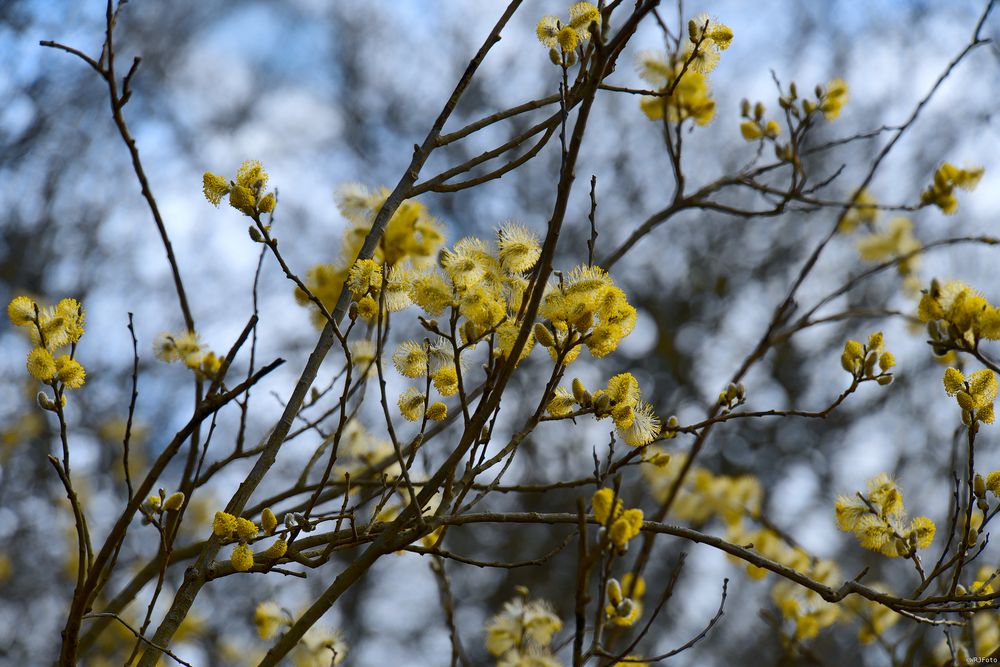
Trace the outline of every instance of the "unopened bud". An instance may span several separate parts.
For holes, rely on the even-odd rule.
[[[910,553],[910,548],[906,541],[900,538],[896,538],[894,542],[894,546],[897,553],[901,555],[906,555]]]
[[[865,375],[870,378],[874,377],[875,373],[874,372],[878,359],[878,355],[876,351],[872,350],[868,352],[865,358],[864,365]]]
[[[261,525],[266,535],[272,535],[277,527],[277,519],[273,512],[270,508],[265,508],[262,513],[261,518]]]
[[[623,595],[621,586],[617,579],[611,578],[607,581],[606,590],[606,595],[610,604],[616,608],[623,601]]]
[[[582,405],[584,402],[584,398],[587,393],[587,391],[582,381],[578,378],[574,378],[572,382],[572,389],[575,400],[576,399],[577,403]]]
[[[533,329],[535,338],[538,343],[544,347],[551,347],[555,344],[555,340],[550,330],[542,323],[540,322],[535,324]]]
[[[939,281],[936,277],[931,280],[929,293],[932,298],[937,299],[940,297],[941,291],[941,286]]]
[[[616,606],[616,614],[622,617],[626,618],[630,616],[633,610],[634,605],[633,601],[629,598],[625,598],[620,604]]]
[[[298,513],[293,513],[293,519],[296,527],[306,532],[312,532],[315,528],[302,514]]]
[[[54,411],[55,407],[53,400],[43,391],[39,391],[36,396],[36,400],[39,406],[43,409],[51,411]]]
[[[478,327],[470,320],[465,322],[462,328],[462,333],[466,343],[469,343],[478,339],[480,333]]]
[[[183,507],[185,499],[185,493],[178,491],[169,496],[163,501],[162,506],[165,511],[178,511]]]
[[[248,227],[248,232],[250,239],[254,242],[259,243],[263,242],[263,238],[259,231],[255,226],[252,225]]]
[[[936,320],[929,320],[927,324],[927,329],[928,335],[931,339],[936,341],[941,339],[941,331]]]
[[[985,481],[981,474],[977,473],[974,478],[974,492],[976,497],[981,499],[986,497],[986,488]]]
[[[577,330],[581,332],[585,332],[592,328],[594,320],[593,312],[586,311],[576,319],[572,323]]]

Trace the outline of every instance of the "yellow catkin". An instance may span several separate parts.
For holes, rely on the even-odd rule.
[[[57,370],[55,361],[49,351],[44,348],[36,348],[29,353],[26,365],[29,374],[36,379],[43,382],[47,382],[51,380],[55,377]]]
[[[182,492],[175,492],[175,493],[167,497],[163,504],[163,509],[166,511],[178,511],[183,507],[185,499],[185,494]]]
[[[235,529],[236,533],[240,540],[244,541],[248,541],[256,537],[259,532],[259,528],[251,521],[242,517],[236,518]]]
[[[236,525],[237,521],[235,516],[225,512],[216,512],[213,522],[213,533],[218,537],[225,539],[231,538],[236,530]]]
[[[277,526],[278,522],[276,516],[270,508],[265,508],[262,513],[261,518],[261,525],[265,534],[269,536],[273,534]]]
[[[34,322],[36,303],[27,296],[17,296],[9,303],[7,311],[11,322],[16,326],[28,326]]]
[[[277,559],[283,557],[287,550],[287,542],[283,539],[278,539],[267,549],[259,554],[262,558],[271,559]]]
[[[245,572],[251,569],[254,564],[254,556],[252,550],[246,544],[238,544],[233,550],[231,557],[231,563],[234,569],[239,572]]]

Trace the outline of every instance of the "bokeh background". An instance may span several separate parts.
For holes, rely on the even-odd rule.
[[[280,199],[275,230],[285,256],[297,271],[337,259],[345,223],[332,202],[336,185],[394,185],[467,62],[506,4],[495,0],[134,2],[125,7],[116,36],[119,67],[143,56],[126,115],[168,226],[201,335],[213,348],[225,351],[252,312],[251,287],[259,253],[237,211],[213,208],[200,196],[202,171],[231,174],[245,158],[262,160]],[[134,313],[140,356],[138,465],[153,458],[191,409],[187,372],[152,357],[154,335],[183,327],[162,248],[110,115],[104,85],[79,59],[38,46],[41,39],[59,40],[97,56],[104,35],[102,2],[8,0],[0,5],[0,251],[0,301],[26,292],[52,301],[70,295],[84,302],[89,327],[79,349],[89,380],[70,405],[74,469],[96,526],[106,526],[121,502],[120,437],[128,402],[132,356],[126,313]],[[846,575],[870,565],[875,580],[908,582],[906,567],[863,551],[833,525],[832,499],[884,470],[898,476],[911,511],[945,522],[958,412],[940,389],[940,373],[920,330],[898,317],[878,321],[853,319],[807,330],[769,354],[746,380],[752,408],[825,406],[847,383],[837,360],[844,340],[882,329],[900,367],[890,389],[865,386],[827,421],[743,420],[714,429],[701,463],[715,473],[757,475],[767,490],[765,514],[820,557],[837,559]],[[712,123],[685,135],[685,167],[691,189],[737,169],[754,155],[739,133],[740,98],[777,106],[773,76],[806,89],[840,75],[850,85],[850,101],[837,121],[818,128],[816,142],[901,123],[968,39],[983,2],[719,0],[685,4],[685,16],[708,10],[733,28],[736,37],[711,79],[718,110]],[[612,358],[580,361],[572,370],[590,385],[628,368],[661,414],[697,421],[762,332],[808,253],[835,220],[833,210],[751,219],[693,210],[654,230],[615,267],[614,277],[640,311],[638,327]],[[66,564],[73,535],[61,489],[44,457],[58,445],[50,421],[36,409],[23,366],[29,343],[3,319],[0,339],[0,664],[42,664],[52,657],[72,583]],[[919,240],[996,233],[1000,197],[1000,50],[987,44],[956,69],[870,186],[879,201],[914,204],[941,160],[985,166],[985,178],[952,217],[928,208],[911,216]],[[595,108],[556,265],[568,269],[586,256],[589,177],[597,176],[598,257],[612,250],[646,217],[667,205],[674,185],[658,128],[641,113],[635,96],[606,93]],[[668,650],[692,637],[715,611],[722,577],[732,577],[726,616],[708,640],[672,661],[677,665],[712,664],[794,664],[759,611],[772,610],[769,582],[754,582],[712,549],[661,539],[648,579],[663,578],[681,550],[690,555],[675,597],[647,643],[649,652]],[[342,630],[352,647],[348,665],[447,665],[451,649],[428,564],[413,554],[383,559],[323,620]],[[194,610],[200,622],[175,650],[196,665],[227,665],[263,650],[250,622],[254,604],[269,598],[298,610],[330,583],[342,561],[298,579],[231,578],[205,589]],[[558,90],[558,75],[533,35],[539,16],[566,12],[562,2],[530,0],[519,11],[457,110],[449,127]],[[523,168],[474,190],[422,198],[453,241],[514,218],[541,232],[551,208],[559,154],[556,141]],[[274,261],[266,260],[261,275],[258,359],[282,356],[289,362],[256,390],[247,437],[260,439],[272,423],[317,334]],[[504,570],[451,567],[463,643],[483,662],[482,625],[521,584],[553,602],[568,623],[572,608],[572,570],[569,566]],[[584,423],[539,429],[507,478],[536,483],[586,475],[607,431]],[[532,558],[562,541],[566,531],[478,527],[453,534],[455,552]],[[997,250],[961,246],[923,256],[919,276],[964,279],[998,301]],[[803,308],[863,270],[852,236],[835,239],[798,296]],[[914,312],[916,302],[890,270],[832,304],[827,313],[853,306]],[[830,193],[848,197],[885,138],[849,145],[813,163],[816,174],[846,166]],[[815,642],[825,664],[888,665],[886,651],[858,649],[854,627],[837,627]],[[542,110],[492,128],[433,157],[426,175],[478,154],[541,117]],[[652,22],[638,32],[610,82],[641,87],[631,64],[640,51],[662,45]],[[573,511],[576,490],[545,497],[500,498],[491,505]],[[281,456],[267,489],[288,481],[316,443],[303,441]],[[240,479],[238,467],[202,492],[206,512],[224,504]],[[977,457],[986,471],[1000,467],[996,427],[985,427]],[[155,535],[134,529],[126,556],[149,558],[155,551]],[[515,378],[512,395],[538,389],[540,363]],[[747,208],[763,202],[746,191],[727,195],[727,202]],[[222,449],[239,419],[222,417],[216,439]],[[943,637],[934,630],[907,628],[933,646]],[[1000,38],[1000,17],[994,12],[983,35]],[[666,2],[663,16],[675,23],[676,7]],[[683,452],[690,442],[682,436],[669,446]],[[319,382],[337,371],[329,361]]]

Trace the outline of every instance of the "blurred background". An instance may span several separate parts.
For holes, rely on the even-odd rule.
[[[169,230],[201,337],[216,351],[226,351],[252,312],[252,286],[259,252],[235,209],[213,209],[200,194],[203,171],[232,175],[242,160],[261,159],[280,195],[274,232],[290,265],[302,274],[315,263],[337,261],[345,223],[332,201],[338,184],[394,185],[470,58],[506,5],[498,0],[169,2],[132,1],[123,10],[116,35],[119,69],[142,55],[126,115]],[[128,404],[132,357],[126,314],[133,312],[140,353],[137,468],[140,472],[190,414],[189,374],[152,357],[154,335],[183,328],[164,252],[110,114],[104,83],[77,58],[38,45],[43,38],[61,41],[97,57],[103,39],[104,3],[8,0],[0,6],[0,302],[25,293],[53,303],[68,295],[84,303],[88,326],[78,351],[89,379],[69,405],[74,473],[100,536],[122,504],[120,441]],[[883,470],[898,477],[910,510],[945,524],[959,414],[940,386],[941,371],[918,327],[895,317],[840,321],[806,330],[771,352],[746,379],[750,408],[824,408],[849,382],[838,362],[842,342],[882,329],[900,367],[889,389],[866,385],[828,420],[742,420],[714,428],[699,463],[715,474],[754,474],[767,490],[764,514],[817,556],[836,560],[847,577],[871,565],[870,580],[913,586],[906,565],[863,551],[834,525],[832,502]],[[684,16],[707,10],[734,29],[735,40],[710,78],[718,112],[710,124],[685,133],[685,169],[690,190],[742,167],[755,151],[739,134],[741,97],[777,108],[773,77],[806,90],[840,76],[850,85],[850,100],[838,120],[816,129],[816,143],[901,123],[968,39],[984,3],[893,0],[816,2],[717,0],[685,4]],[[750,219],[689,210],[657,228],[614,267],[613,276],[639,310],[638,326],[615,355],[594,362],[587,354],[570,371],[592,386],[630,369],[659,414],[696,422],[759,338],[805,258],[836,218],[829,210]],[[45,458],[58,447],[50,415],[37,410],[23,364],[30,344],[3,319],[0,337],[0,664],[42,664],[53,657],[74,577],[66,562],[75,540],[60,486]],[[911,216],[919,241],[995,233],[1000,199],[1000,52],[993,43],[977,50],[955,71],[881,169],[869,189],[881,203],[915,204],[940,161],[985,166],[985,177],[951,217],[929,207]],[[813,640],[813,657],[791,656],[760,611],[774,615],[770,580],[752,581],[717,551],[661,537],[646,579],[662,583],[681,550],[690,554],[674,598],[642,648],[650,654],[674,648],[696,634],[716,610],[722,577],[732,577],[726,615],[707,640],[671,664],[777,664],[890,665],[889,650],[858,648],[856,624],[836,625]],[[590,176],[597,176],[598,258],[612,252],[644,219],[669,204],[674,185],[659,126],[641,114],[636,96],[604,93],[596,104],[556,265],[567,270],[586,257]],[[323,620],[342,631],[352,648],[347,665],[448,665],[451,647],[427,561],[411,554],[383,559]],[[266,650],[250,623],[255,604],[271,598],[298,612],[333,580],[343,561],[309,573],[309,580],[234,576],[205,589],[194,608],[196,620],[175,651],[195,665],[239,664]],[[539,16],[567,12],[562,1],[529,0],[515,16],[451,119],[450,130],[498,110],[557,92],[559,76],[533,34]],[[523,168],[473,190],[421,198],[446,227],[449,244],[466,235],[489,235],[502,220],[515,219],[542,233],[552,205],[560,154],[555,140]],[[261,273],[258,360],[281,356],[289,362],[255,390],[247,431],[250,442],[265,436],[317,336],[276,263],[267,257]],[[572,618],[573,548],[545,567],[489,571],[449,564],[463,643],[485,665],[482,626],[521,585],[552,602],[568,626]],[[592,448],[606,449],[608,430],[583,419],[577,427],[542,425],[505,480],[538,483],[585,476],[593,469]],[[472,557],[533,558],[563,541],[567,529],[480,526],[449,532],[451,550]],[[960,278],[1000,301],[996,249],[965,245],[925,254],[917,271],[921,281]],[[802,310],[865,269],[852,235],[835,239],[798,295]],[[885,135],[815,156],[812,172],[827,176],[846,164],[829,197],[847,199],[885,140]],[[890,270],[865,282],[822,312],[855,307],[914,313],[917,302]],[[543,109],[495,126],[435,155],[423,173],[429,176],[504,141],[548,113]],[[644,88],[631,65],[641,50],[662,48],[662,36],[651,21],[633,39],[610,83]],[[579,490],[491,499],[486,507],[573,511]],[[303,438],[283,452],[261,495],[293,479],[318,442]],[[204,518],[227,501],[247,467],[236,466],[200,492]],[[156,550],[155,533],[134,526],[123,558],[150,559]],[[984,427],[977,456],[984,471],[1000,468],[997,427]],[[511,396],[540,391],[541,354],[514,378]],[[894,638],[919,638],[929,650],[944,640],[936,629],[901,624]],[[239,424],[237,411],[221,416],[215,443],[225,453]],[[765,204],[748,190],[726,193],[725,202],[745,209]],[[655,504],[636,476],[627,480],[634,504],[652,510]],[[993,13],[983,36],[1000,38],[1000,15]],[[506,401],[510,424],[529,407]],[[338,367],[328,360],[318,383],[325,386]],[[686,451],[691,439],[681,436],[667,450]],[[666,2],[662,12],[675,28],[676,7]],[[178,581],[179,568],[168,579],[166,601]],[[994,547],[981,560],[997,564]],[[148,587],[133,612],[145,609]]]

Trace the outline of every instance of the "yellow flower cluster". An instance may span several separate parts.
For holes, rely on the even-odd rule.
[[[621,582],[614,578],[609,578],[605,588],[607,603],[605,609],[606,618],[614,625],[625,627],[633,625],[642,616],[642,604],[641,599],[644,595],[646,588],[645,580],[641,576],[637,578],[630,572],[623,576]]]
[[[703,13],[689,20],[688,24],[689,42],[685,47],[684,60],[689,68],[698,73],[707,74],[715,68],[720,58],[720,51],[727,49],[733,40],[734,34],[729,27]]]
[[[959,586],[956,592],[960,595],[968,595],[973,596],[990,595],[996,592],[993,583],[997,581],[998,572],[987,566],[982,566],[978,572],[976,579],[968,590],[963,586]],[[977,601],[977,606],[988,606],[992,603],[987,600]]]
[[[322,626],[314,625],[306,633],[296,647],[292,656],[292,663],[298,667],[328,667],[341,664],[345,659],[349,648],[340,632]],[[289,627],[295,622],[291,612],[272,601],[258,603],[252,619],[259,637],[266,641],[275,637],[281,628]]]
[[[412,200],[404,200],[386,224],[385,232],[370,261],[389,270],[379,270],[379,276],[374,278],[370,263],[364,269],[356,268],[354,264],[375,217],[389,195],[389,189],[370,190],[358,184],[349,184],[337,189],[336,202],[339,210],[349,223],[342,242],[341,261],[327,264],[317,264],[308,271],[304,282],[309,290],[331,312],[352,270],[365,272],[358,278],[369,277],[368,289],[354,299],[358,304],[359,314],[370,320],[377,319],[379,294],[384,289],[384,306],[391,313],[410,305],[409,284],[416,271],[429,269],[444,242],[443,228],[422,203]],[[295,298],[300,305],[312,307],[308,295],[296,287]],[[315,325],[320,328],[326,323],[320,312],[313,307],[312,317]],[[379,280],[378,286],[372,285],[371,280]]]
[[[209,202],[218,207],[223,197],[228,195],[230,205],[246,215],[252,217],[273,211],[276,204],[276,198],[273,192],[265,193],[267,183],[269,176],[258,160],[248,160],[241,163],[234,181],[228,181],[222,176],[206,171],[203,176],[203,194]]]
[[[841,110],[848,100],[848,87],[846,83],[843,79],[837,78],[830,81],[825,88],[817,87],[818,107],[823,114],[826,120],[831,121],[838,118]]]
[[[856,193],[852,199],[850,207],[844,215],[837,230],[843,233],[852,233],[859,225],[863,224],[870,227],[874,225],[878,217],[878,202],[867,189],[862,189]]]
[[[698,524],[704,523],[717,516],[728,526],[739,524],[744,517],[759,518],[763,502],[763,489],[759,481],[751,475],[716,475],[702,467],[694,466],[679,491],[671,509],[672,516]],[[655,499],[659,502],[664,501],[686,462],[686,455],[680,454],[669,457],[654,446],[647,450],[651,456],[649,460],[666,457],[666,461],[661,465],[642,465],[642,473]]]
[[[841,616],[841,611],[837,605],[826,601],[816,592],[802,587],[788,580],[781,580],[772,588],[772,597],[785,619],[791,621],[795,628],[794,637],[799,641],[816,637],[821,630],[835,623]],[[814,562],[803,563],[797,569],[807,576],[828,586],[838,586],[841,579],[836,564],[827,560],[818,560]]]
[[[522,595],[505,603],[502,612],[496,615],[485,626],[486,638],[485,644],[487,651],[498,659],[498,665],[510,666],[527,665],[534,667],[558,667],[560,663],[555,658],[551,652],[550,646],[554,635],[562,629],[562,622],[545,600],[527,600],[527,589],[522,589]]]
[[[432,421],[441,421],[447,418],[448,411],[446,403],[438,401],[429,402],[427,396],[414,387],[410,387],[401,394],[398,403],[401,415],[409,421],[416,421],[424,417]]]
[[[364,471],[381,463],[395,454],[389,441],[375,437],[356,419],[352,418],[347,421],[340,435],[340,446],[337,457],[337,464],[334,470],[334,479],[343,479],[346,472],[355,478]],[[383,473],[392,480],[400,473],[398,462],[383,468]],[[322,447],[326,448],[331,446],[333,439],[332,435]]]
[[[725,389],[721,391],[717,399],[717,404],[726,410],[731,410],[738,406],[746,402],[746,390],[745,386],[742,382],[736,383],[730,382]]]
[[[441,253],[440,267],[408,274],[401,284],[406,303],[412,302],[433,319],[450,310],[462,348],[469,349],[486,340],[491,340],[494,357],[501,359],[510,354],[521,327],[519,313],[528,283],[526,274],[535,266],[542,252],[538,237],[523,225],[509,222],[499,227],[495,244],[476,238],[465,238]],[[402,375],[409,378],[429,378],[442,397],[454,396],[458,391],[459,360],[449,340],[441,339],[430,344],[409,340],[402,342],[393,354],[393,364]],[[575,357],[588,334],[603,340],[630,329],[634,321],[634,308],[631,312],[631,323],[621,320],[629,315],[615,299],[615,294],[608,295],[600,288],[612,284],[609,277],[606,282],[590,291],[591,296],[608,296],[598,312],[599,326],[581,332],[561,347],[567,356]],[[431,402],[421,390],[411,387],[400,396],[398,404],[403,417],[415,421],[424,416],[433,420],[444,420],[448,413],[444,402]],[[382,288],[377,263],[358,262],[347,281],[354,297]],[[518,363],[531,353],[535,336],[530,334],[518,358]],[[552,346],[555,340],[550,336],[546,341]]]
[[[626,444],[635,447],[646,445],[659,437],[661,426],[660,419],[654,414],[652,406],[647,402],[640,400],[641,394],[638,382],[631,373],[625,372],[612,377],[605,388],[592,393],[587,390],[579,377],[573,380],[571,393],[562,387],[558,388],[547,407],[549,414],[555,417],[575,416],[574,406],[578,406],[581,410],[591,412],[598,420],[610,417],[614,423],[618,434]]]
[[[985,609],[972,614],[960,636],[956,636],[950,643],[943,638],[935,648],[933,654],[933,664],[947,664],[955,660],[956,664],[963,665],[977,664],[973,656],[984,656],[979,662],[988,662],[986,656],[994,656],[1000,648],[1000,616],[995,609]],[[957,595],[973,595],[990,594],[995,589],[999,576],[997,567],[983,566],[977,571],[975,583],[969,588],[959,585],[956,590]],[[977,605],[984,606],[989,603],[978,602]]]
[[[321,625],[314,625],[308,629],[291,654],[291,660],[294,667],[334,667],[343,663],[346,658],[349,647],[341,632]]]
[[[621,552],[625,550],[629,541],[638,535],[641,531],[643,519],[643,512],[639,509],[624,509],[623,504],[620,498],[616,498],[614,490],[609,488],[602,488],[595,492],[592,498],[592,506],[594,517],[606,530],[611,543]]]
[[[781,535],[767,527],[752,529],[745,526],[741,516],[734,514],[735,520],[727,521],[726,540],[734,544],[753,544],[753,550],[765,557],[830,586],[838,585],[840,578],[839,570],[833,561],[814,558],[800,546],[790,545]],[[820,630],[831,625],[841,617],[838,606],[826,602],[816,593],[781,578],[772,588],[772,598],[786,620],[791,621],[795,628],[794,635],[797,640],[809,639],[816,636]],[[761,580],[768,574],[768,570],[751,564],[746,564],[746,571],[751,578]],[[745,562],[731,555],[729,559],[741,565]]]
[[[895,366],[895,359],[892,353],[884,350],[884,338],[882,332],[875,332],[869,336],[867,344],[863,344],[858,341],[850,340],[846,342],[841,358],[842,369],[852,374],[858,381],[875,380],[881,385],[887,385],[891,383],[893,375],[888,371]]]
[[[845,605],[854,612],[861,621],[861,626],[858,632],[858,639],[863,644],[869,644],[881,637],[889,629],[897,624],[901,616],[884,605],[856,596],[849,596],[845,601]],[[877,583],[868,585],[870,587],[888,594],[891,592],[884,586]]]
[[[814,88],[815,99],[799,98],[797,87],[794,82],[790,84],[788,94],[780,96],[779,101],[780,106],[787,111],[796,119],[807,118],[817,111],[821,112],[827,121],[836,120],[848,99],[848,87],[844,79],[836,78],[827,83],[826,86],[818,85]],[[797,103],[801,100],[801,112]]]
[[[917,315],[922,322],[926,322],[934,351],[938,355],[945,355],[951,347],[974,350],[981,339],[1000,340],[1000,309],[994,306],[979,292],[963,282],[955,280],[942,284],[934,278],[920,300]]]
[[[178,491],[164,498],[162,495],[152,495],[147,498],[144,508],[149,514],[159,514],[165,511],[170,512],[175,512],[180,510],[183,506],[186,498],[183,492]]]
[[[207,349],[201,342],[197,334],[191,331],[174,334],[164,331],[154,340],[153,349],[156,357],[167,363],[180,362],[196,373],[199,377],[210,380],[215,378],[221,368],[222,360],[213,352]]]
[[[555,65],[572,66],[576,61],[576,48],[591,38],[590,28],[593,23],[600,26],[602,18],[599,9],[589,2],[580,2],[570,6],[568,22],[563,23],[558,17],[549,15],[541,17],[536,27],[536,37],[549,51],[550,58]]]
[[[246,572],[254,566],[255,554],[248,544],[256,539],[263,528],[265,536],[273,535],[277,527],[277,520],[271,509],[267,508],[261,514],[261,528],[251,520],[224,512],[216,512],[213,522],[213,534],[224,542],[238,541],[231,554],[230,562],[236,572]],[[270,547],[255,556],[265,560],[276,560],[284,556],[287,550],[287,543],[283,538],[279,538]]]
[[[84,312],[81,305],[73,298],[62,299],[56,306],[43,307],[27,296],[17,296],[9,304],[7,310],[10,321],[16,326],[28,329],[28,334],[35,347],[28,355],[26,365],[28,373],[35,379],[50,385],[56,392],[62,405],[66,404],[62,390],[79,388],[84,384],[86,376],[84,367],[74,358],[77,343],[84,332]],[[43,394],[39,394],[39,404],[46,409],[55,410],[54,401]],[[59,354],[63,349],[69,347],[69,353]]]
[[[263,640],[268,640],[274,637],[279,627],[284,626],[290,626],[293,621],[289,612],[281,608],[277,603],[269,601],[258,604],[255,609],[253,618],[253,622],[259,636]]]
[[[754,550],[763,556],[829,585],[835,585],[840,577],[836,564],[832,561],[815,558],[799,546],[790,545],[781,535],[767,527],[751,527],[760,520],[764,497],[763,487],[754,476],[715,475],[702,467],[694,467],[679,491],[672,508],[672,516],[701,525],[717,517],[725,524],[727,542],[741,545],[752,544]],[[785,618],[794,624],[796,638],[809,639],[840,618],[838,606],[825,602],[818,594],[781,579],[772,589],[772,597]],[[643,466],[642,471],[655,499],[663,502],[685,463],[685,454],[669,457],[653,448],[649,452],[656,452],[649,460],[662,457],[667,459],[662,465]],[[754,579],[763,579],[769,571],[730,556],[734,562],[745,564],[748,575]]]
[[[744,98],[741,103],[741,117],[745,119],[740,124],[741,134],[746,141],[757,141],[765,138],[773,139],[779,136],[781,132],[781,126],[773,119],[764,122],[765,107],[763,103],[758,101],[752,108],[752,116],[750,102]]]
[[[984,481],[984,487],[994,495],[1000,497],[1000,469],[989,473]]]
[[[912,254],[921,250],[922,245],[913,234],[913,223],[909,218],[897,217],[890,220],[883,231],[876,231],[857,240],[857,247],[861,260],[869,262],[883,262],[908,255],[913,255],[897,263],[897,271],[905,280],[904,284],[910,292],[916,292],[919,288],[919,280],[915,274],[919,264],[919,254]]]
[[[945,162],[935,172],[932,184],[921,193],[921,204],[926,205],[935,205],[945,214],[952,214],[957,210],[958,202],[954,192],[957,187],[969,191],[974,190],[985,170],[981,167],[972,167],[965,169],[960,169],[949,163]]]
[[[539,237],[522,224],[507,222],[500,226],[493,241],[467,237],[438,253],[443,240],[440,227],[419,202],[405,202],[390,220],[378,253],[371,259],[356,260],[346,271],[329,264],[313,267],[307,278],[307,286],[325,305],[332,307],[342,287],[348,290],[354,303],[351,312],[370,320],[378,318],[380,304],[390,313],[415,304],[428,318],[424,326],[434,332],[439,325],[436,319],[447,312],[461,353],[487,340],[496,359],[503,360],[510,354],[523,325],[521,319],[524,296],[529,286],[529,275],[542,255]],[[548,349],[552,358],[569,365],[585,346],[595,358],[611,353],[636,324],[636,311],[605,270],[592,266],[580,266],[548,282],[539,309],[539,321],[532,327],[516,362],[528,357],[536,341]],[[391,355],[396,370],[406,378],[429,380],[443,399],[458,394],[462,361],[446,331],[435,341],[404,340]],[[636,380],[626,373],[592,398],[601,401],[595,414],[612,417],[623,439],[635,447],[649,442],[659,435],[660,423],[650,405],[639,400]],[[340,212],[353,221],[344,244],[344,257],[356,253],[387,192],[372,193],[355,187],[340,190]],[[411,386],[399,396],[397,403],[401,414],[410,421],[447,419],[448,407],[444,401],[432,401],[425,391]],[[351,347],[355,363],[369,368],[377,353],[369,341],[356,341]],[[309,302],[304,292],[297,294],[300,303]],[[184,344],[176,356],[186,358]],[[196,340],[186,346],[197,349]]]
[[[688,25],[689,40],[692,45],[702,45],[708,50],[716,52],[726,50],[730,45],[734,37],[733,31],[727,26],[707,14],[702,13],[689,20]]]
[[[936,530],[934,522],[926,517],[916,517],[907,524],[902,492],[888,474],[883,473],[868,481],[868,495],[859,492],[856,497],[838,496],[835,503],[835,511],[838,527],[844,532],[853,532],[862,547],[889,557],[910,557],[918,549],[924,549],[930,546]]]
[[[699,125],[705,125],[711,121],[714,116],[716,107],[706,74],[691,68],[685,70],[684,64],[688,54],[667,54],[649,51],[640,54],[637,65],[640,77],[653,86],[662,94],[657,96],[643,96],[640,101],[640,109],[650,120],[680,123],[689,118]],[[672,89],[671,95],[664,94]]]
[[[430,378],[435,389],[444,397],[450,397],[458,393],[458,373],[448,341],[442,339],[429,345],[410,340],[402,341],[392,357],[395,368],[404,376],[410,378]],[[434,421],[441,421],[447,417],[447,405],[443,402],[428,403],[427,396],[412,386],[402,394],[399,400],[400,411],[406,419],[416,421],[423,415]]]
[[[993,423],[995,418],[994,405],[998,389],[998,382],[995,373],[989,369],[985,369],[975,372],[968,379],[956,368],[947,368],[944,375],[943,382],[947,394],[955,397],[962,411],[963,423],[970,427],[976,422]]]
[[[633,330],[636,320],[636,309],[628,303],[625,293],[615,285],[609,274],[600,267],[581,265],[547,285],[546,293],[539,309],[539,316],[550,323],[551,332],[544,325],[535,327],[535,337],[540,344],[548,348],[554,360],[560,356],[567,365],[576,359],[583,344],[597,358],[605,356],[616,349],[621,340]]]

